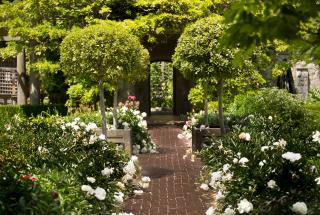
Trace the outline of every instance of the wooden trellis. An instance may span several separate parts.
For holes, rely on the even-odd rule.
[[[7,103],[11,104],[15,104],[17,99],[17,76],[17,72],[16,68],[4,67],[0,67],[0,104],[7,104]]]

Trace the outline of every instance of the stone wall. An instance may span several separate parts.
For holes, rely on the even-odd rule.
[[[301,94],[305,99],[307,96],[309,91],[314,88],[320,88],[320,71],[319,66],[312,63],[307,64],[307,63],[300,61],[302,62],[297,62],[292,68],[292,74],[294,82],[296,93]]]

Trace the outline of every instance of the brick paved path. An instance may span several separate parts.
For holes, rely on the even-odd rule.
[[[195,184],[201,168],[201,164],[199,161],[191,162],[190,158],[184,160],[183,157],[186,151],[190,146],[190,141],[185,141],[177,139],[177,134],[182,131],[175,126],[167,127],[159,127],[151,128],[149,131],[158,148],[159,154],[145,154],[139,155],[139,160],[143,170],[142,174],[151,178],[150,187],[140,196],[136,196],[125,201],[123,210],[127,212],[131,212],[136,215],[142,214],[145,215],[177,215],[203,215],[209,206],[210,201],[204,196],[204,192],[199,190],[199,184]]]

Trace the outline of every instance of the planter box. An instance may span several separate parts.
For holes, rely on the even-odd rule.
[[[111,130],[107,130],[107,141],[113,143],[118,144],[123,146],[123,147],[131,157],[132,153],[132,134],[131,129],[113,129]],[[98,135],[102,134],[102,132],[101,128],[98,128],[96,131]]]
[[[200,151],[205,145],[210,144],[211,140],[211,138],[216,136],[217,137],[221,136],[220,128],[207,128],[199,130],[201,129],[199,128],[193,128],[192,131],[192,148],[193,152],[198,151]]]

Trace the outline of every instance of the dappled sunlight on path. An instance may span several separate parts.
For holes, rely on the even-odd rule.
[[[125,201],[124,210],[128,212],[131,212],[136,215],[141,214],[160,215],[164,215],[168,214],[172,215],[176,214],[183,215],[187,214],[194,215],[198,215],[205,214],[205,212],[209,206],[210,200],[204,196],[204,192],[199,190],[199,185],[195,184],[199,175],[201,168],[201,163],[196,159],[194,163],[189,159],[183,159],[183,156],[188,148],[190,147],[191,141],[179,140],[176,135],[182,130],[174,126],[168,126],[164,127],[156,127],[150,129],[150,133],[158,148],[159,154],[143,154],[138,156],[142,167],[142,174],[151,178],[150,186],[143,195],[134,197]]]

